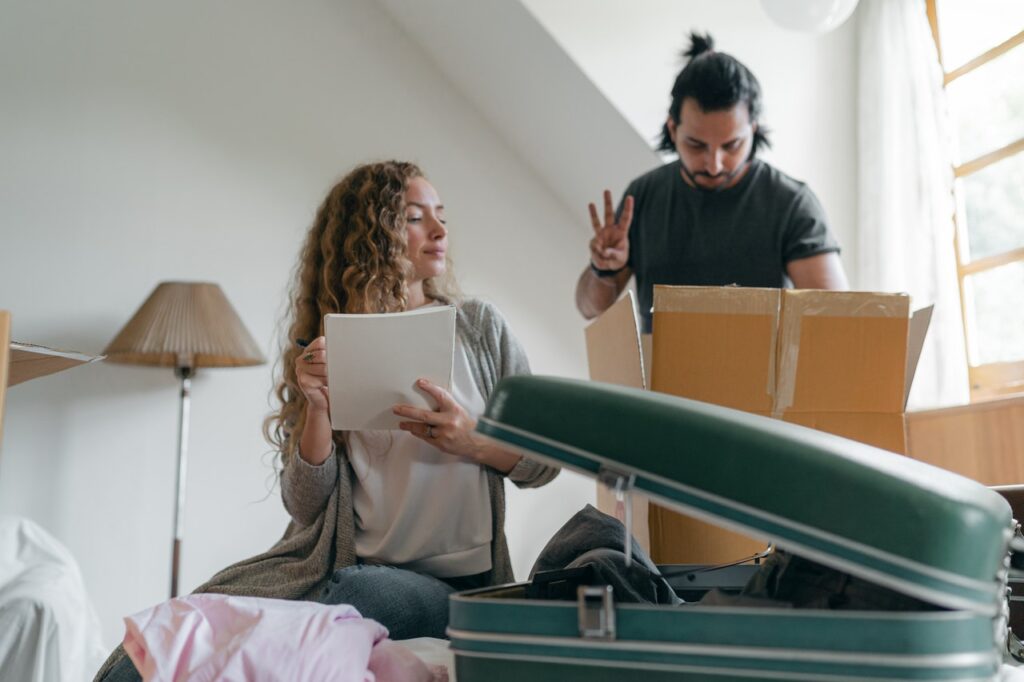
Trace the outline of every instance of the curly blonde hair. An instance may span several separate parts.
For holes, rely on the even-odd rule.
[[[411,180],[424,176],[419,167],[409,162],[386,161],[357,166],[332,188],[319,208],[302,248],[289,298],[291,302],[286,344],[280,357],[281,374],[273,393],[282,406],[264,420],[264,436],[277,449],[283,466],[298,450],[298,442],[304,426],[306,399],[297,383],[295,360],[303,351],[298,342],[311,340],[323,334],[323,315],[334,313],[378,313],[404,311],[408,304],[407,280],[410,270],[407,253],[405,193]],[[457,301],[460,295],[448,262],[444,275],[423,281],[426,298],[447,302]],[[342,445],[345,434],[335,433],[335,444]]]

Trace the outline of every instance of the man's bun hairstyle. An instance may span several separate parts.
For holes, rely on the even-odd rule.
[[[689,47],[680,54],[688,61],[702,54],[709,52],[713,52],[714,48],[714,41],[710,34],[706,34],[702,35],[696,32],[690,32],[690,38],[691,42]]]
[[[715,42],[710,34],[701,34],[694,31],[689,34],[690,46],[681,53],[687,63],[677,76],[671,92],[672,101],[669,110],[669,115],[678,125],[683,100],[688,97],[694,98],[702,110],[708,112],[730,109],[740,102],[746,103],[751,123],[758,123],[754,136],[751,158],[761,149],[769,147],[768,131],[759,121],[762,110],[762,96],[760,84],[751,71],[742,63],[730,55],[714,50]],[[677,152],[666,122],[662,129],[661,139],[657,149],[661,151]]]

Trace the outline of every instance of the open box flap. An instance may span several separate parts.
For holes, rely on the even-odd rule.
[[[608,383],[645,389],[646,384],[643,352],[633,290],[628,290],[623,296],[585,328],[585,338],[590,379]]]
[[[640,390],[560,378],[516,376],[501,380],[476,428],[481,433],[527,455],[598,477],[613,474],[635,477],[635,488],[659,502],[686,514],[762,538],[807,557],[937,605],[995,615],[1003,599],[1004,560],[1011,527],[1010,508],[1000,496],[974,481],[908,458],[828,434],[736,410]]]
[[[104,356],[93,356],[72,351],[66,351],[33,344],[22,343],[11,341],[10,346],[10,363],[7,386],[13,386],[26,381],[58,372],[69,368],[103,359]]]
[[[934,305],[930,305],[912,312],[909,327],[904,401],[905,410],[924,343],[931,321]]]

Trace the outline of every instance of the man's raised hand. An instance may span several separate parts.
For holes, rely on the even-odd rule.
[[[591,263],[600,270],[620,270],[626,266],[629,255],[629,241],[628,237],[633,211],[633,197],[628,195],[625,199],[621,215],[616,219],[610,190],[605,190],[603,195],[604,199],[604,219],[602,223],[595,203],[589,203],[589,210],[594,236],[590,242]]]

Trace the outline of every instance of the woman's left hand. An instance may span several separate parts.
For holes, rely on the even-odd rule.
[[[475,460],[479,459],[480,446],[474,437],[475,420],[454,398],[448,391],[424,379],[420,379],[417,383],[417,387],[429,394],[435,401],[437,406],[435,410],[424,409],[404,404],[394,406],[393,413],[410,421],[401,421],[398,427],[445,452]]]

